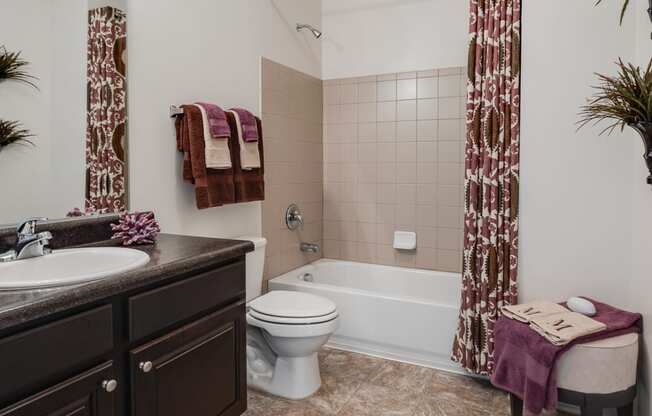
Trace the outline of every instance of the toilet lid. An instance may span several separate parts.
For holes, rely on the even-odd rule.
[[[294,319],[325,317],[336,312],[336,305],[328,299],[303,292],[287,291],[273,291],[253,300],[249,305],[251,311],[267,316]]]

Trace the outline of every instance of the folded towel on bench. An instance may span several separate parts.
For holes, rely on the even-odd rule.
[[[502,314],[507,317],[521,322],[528,323],[535,318],[543,317],[559,313],[568,312],[570,310],[559,304],[546,301],[536,301],[530,303],[515,305],[504,306],[501,310]]]

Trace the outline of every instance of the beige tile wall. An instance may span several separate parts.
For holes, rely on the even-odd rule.
[[[265,280],[271,278],[315,260],[322,254],[311,255],[301,254],[298,244],[302,241],[322,244],[323,169],[322,116],[322,81],[318,79],[265,59],[262,63],[262,114],[265,143],[265,163],[266,199],[263,204],[262,235],[268,239],[265,267]],[[292,203],[298,203],[303,213],[306,225],[302,231],[289,232],[284,223],[285,210]]]
[[[463,177],[465,81],[462,67],[436,70],[324,81],[324,257],[447,271],[461,270]],[[398,252],[392,248],[393,233],[398,230],[417,232],[418,248],[415,252]]]

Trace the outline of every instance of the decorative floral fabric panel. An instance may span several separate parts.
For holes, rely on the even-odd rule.
[[[520,131],[520,114],[521,0],[470,0],[470,44],[468,70],[468,91],[466,116],[467,132],[465,158],[465,194],[463,274],[461,308],[458,327],[453,348],[453,359],[470,372],[485,375],[492,373],[494,352],[494,327],[502,306],[517,303],[519,153]]]
[[[86,143],[86,209],[95,212],[120,212],[127,209],[126,170],[126,136],[127,132],[126,89],[126,16],[124,12],[111,7],[103,7],[89,11],[87,63],[87,120]]]

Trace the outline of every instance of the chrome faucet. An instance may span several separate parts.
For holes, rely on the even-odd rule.
[[[17,238],[15,248],[4,253],[0,254],[0,262],[6,262],[42,256],[52,253],[48,246],[53,235],[48,231],[37,233],[35,231],[37,223],[41,221],[46,221],[48,218],[38,217],[26,219],[19,224],[17,228]]]
[[[300,250],[301,252],[314,253],[318,253],[321,247],[317,244],[309,243],[302,243],[304,242],[300,243]]]

